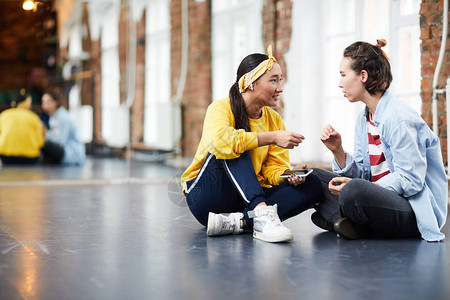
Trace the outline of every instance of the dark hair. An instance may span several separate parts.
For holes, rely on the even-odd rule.
[[[44,96],[46,94],[50,96],[53,100],[53,101],[57,102],[57,107],[60,107],[62,105],[61,102],[61,101],[59,96],[60,95],[55,92],[50,90],[44,92]]]
[[[248,118],[248,114],[241,94],[239,89],[238,82],[241,77],[255,68],[262,62],[268,59],[268,55],[258,53],[254,53],[247,56],[243,59],[239,66],[237,70],[237,77],[235,83],[231,87],[229,91],[229,95],[231,106],[232,111],[235,119],[235,129],[243,129],[249,132],[251,131],[249,122]]]
[[[387,44],[385,39],[378,40],[376,45],[360,41],[352,44],[345,49],[343,55],[345,57],[351,58],[351,67],[358,75],[362,70],[366,70],[368,74],[368,79],[365,84],[365,88],[371,95],[375,95],[375,93],[380,92],[384,93],[389,87],[392,81],[392,76],[390,64],[388,58],[385,53],[381,48]]]
[[[11,106],[13,107],[17,107],[18,104],[26,100],[28,100],[26,99],[32,96],[26,92],[25,89],[21,89],[19,93],[15,96],[14,100],[11,102]]]

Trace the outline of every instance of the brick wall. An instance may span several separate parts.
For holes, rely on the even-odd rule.
[[[185,86],[181,101],[182,109],[182,118],[183,130],[181,144],[183,151],[183,155],[190,157],[194,155],[201,136],[203,125],[203,120],[207,107],[211,102],[212,95],[211,60],[211,5],[210,1],[197,2],[193,0],[189,0],[189,41],[188,72]],[[172,24],[171,33],[171,68],[172,96],[175,96],[178,86],[181,67],[182,55],[182,10],[181,0],[171,1],[171,20]]]
[[[201,136],[204,115],[212,97],[211,88],[211,0],[199,1],[189,0],[189,39],[188,72],[183,94],[181,99],[182,111],[182,125],[183,129],[181,146],[184,156],[193,156]],[[420,13],[422,65],[422,76],[421,91],[423,118],[432,127],[431,106],[432,82],[440,47],[442,28],[442,22],[443,0],[424,0],[421,5]],[[288,80],[289,70],[285,62],[284,55],[289,49],[292,30],[291,16],[292,10],[292,0],[265,0],[263,4],[263,45],[273,44],[274,52],[284,72],[285,80]],[[143,121],[145,86],[145,17],[141,18],[137,25],[137,58],[136,95],[132,110],[131,138],[133,143],[142,143],[143,131]],[[182,40],[181,0],[172,0],[170,4],[171,22],[171,94],[174,98],[177,92],[181,70]],[[101,68],[100,61],[101,56],[100,41],[92,41],[87,49],[91,54],[90,69],[92,70],[93,98],[95,118],[94,130],[96,138],[100,137],[101,105]],[[445,95],[438,95],[439,105],[439,134],[442,144],[444,160],[446,161],[446,145],[447,139],[446,124]],[[124,74],[124,61],[128,43],[125,34],[127,25],[128,8],[124,6],[121,19],[121,57],[121,74]],[[438,88],[443,88],[450,73],[450,41],[447,45],[446,54],[440,75]],[[123,82],[121,78],[121,98],[124,99]]]
[[[94,98],[93,108],[94,110],[94,142],[101,142],[101,37],[97,40],[93,40],[91,44],[91,56],[93,76]]]
[[[265,0],[263,6],[263,41],[266,48],[269,43],[273,45],[273,53],[282,67],[285,79],[287,78],[287,70],[284,56],[289,50],[292,31],[292,22],[291,18],[292,12],[292,0]]]
[[[118,44],[119,66],[119,73],[121,74],[119,84],[120,102],[124,102],[127,97],[128,88],[127,83],[127,61],[129,45],[129,28],[130,24],[129,19],[130,15],[129,14],[130,10],[128,5],[122,5],[121,8],[119,18],[119,39]]]
[[[181,144],[184,156],[193,156],[200,139],[203,127],[203,121],[207,106],[211,103],[211,87],[212,83],[211,72],[211,1],[197,2],[189,0],[189,70],[184,93],[182,98],[183,132]],[[287,79],[287,72],[284,54],[288,51],[290,45],[292,0],[275,0],[271,1],[265,0],[263,8],[263,42],[265,46],[273,44],[274,55],[278,60]],[[171,53],[172,65],[172,95],[175,96],[180,72],[181,60],[181,1],[179,0],[171,3],[172,37]]]
[[[443,25],[443,0],[423,0],[421,4],[420,13],[421,41],[421,71],[422,77],[421,86],[422,108],[422,116],[429,126],[432,127],[432,86],[434,74],[441,44]],[[445,94],[438,94],[438,112],[439,136],[441,140],[441,145],[443,152],[443,156],[444,162],[447,162],[447,129],[446,131],[447,122],[446,103]],[[438,84],[439,89],[444,88],[448,77],[450,77],[450,42],[447,37],[446,51],[440,73]]]
[[[284,78],[284,85],[287,81],[288,77],[288,68],[284,56],[289,50],[292,31],[292,0],[265,0],[263,6],[262,21],[263,19],[263,42],[266,48],[269,44],[273,44],[273,54],[277,59],[282,69]],[[283,116],[284,104],[282,97],[276,109]]]
[[[181,143],[182,154],[189,157],[194,155],[202,133],[204,116],[212,97],[211,46],[211,1],[201,1],[189,0],[189,37],[188,72],[183,94],[181,98],[182,114],[182,125],[183,129]],[[292,4],[290,0],[264,1],[263,20],[263,42],[265,46],[272,42],[274,53],[283,69],[286,78],[287,76],[284,55],[289,49],[289,44],[291,32],[291,23],[290,19]],[[133,144],[141,144],[143,137],[143,125],[145,98],[145,17],[141,18],[137,25],[137,45],[136,88],[135,100],[132,107],[131,126],[131,139]],[[171,15],[171,94],[174,99],[177,93],[181,69],[182,49],[182,0],[173,0],[170,5]],[[101,135],[101,55],[100,40],[85,44],[84,50],[90,52],[91,56],[89,67],[92,72],[91,85],[92,101],[94,108],[94,141],[102,144]],[[121,74],[126,74],[126,58],[128,50],[128,6],[122,5],[119,28],[119,62]],[[120,81],[121,100],[125,99],[126,89],[124,75]],[[87,17],[84,23],[88,24]],[[88,93],[87,89],[83,94]]]
[[[86,60],[82,62],[82,69],[87,72],[83,77],[81,85],[81,105],[92,105],[93,101],[93,75],[91,71],[92,69],[92,60]],[[86,30],[86,34],[83,37],[82,44],[82,50],[88,53],[91,53],[91,40],[90,35],[88,30]],[[83,6],[82,25],[83,23],[84,28],[88,28],[88,18],[89,16],[88,11],[88,7],[87,3],[84,3]]]
[[[136,31],[136,63],[135,92],[135,96],[133,104],[131,108],[131,144],[143,143],[144,117],[145,95],[145,21],[146,15],[145,11],[139,22],[138,20]]]
[[[136,66],[134,93],[135,91],[133,102],[131,109],[130,127],[131,143],[135,146],[140,146],[143,141],[144,119],[145,93],[145,10],[141,18],[134,26],[136,26]],[[120,82],[120,101],[122,102],[126,101],[128,94],[128,81],[127,77],[128,71],[128,62],[130,41],[129,34],[131,24],[130,23],[129,18],[131,17],[130,10],[128,5],[122,5],[119,22],[119,54]]]

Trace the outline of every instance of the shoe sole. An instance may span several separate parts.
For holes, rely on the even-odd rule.
[[[311,216],[311,221],[318,227],[324,230],[334,232],[334,227],[332,223],[328,223],[325,219],[316,212],[314,212]]]
[[[287,235],[273,236],[264,235],[263,233],[257,232],[253,232],[253,236],[256,240],[257,239],[267,242],[275,243],[279,242],[283,242],[292,241],[293,239],[293,235],[291,234]]]
[[[207,232],[207,236],[216,236],[215,232],[214,231],[214,225],[216,221],[216,215],[214,213],[210,212],[208,216]]]
[[[342,237],[352,240],[360,239],[368,236],[368,234],[362,230],[356,228],[357,225],[353,225],[350,220],[343,220],[339,222],[339,221],[334,224],[334,229],[337,234]]]

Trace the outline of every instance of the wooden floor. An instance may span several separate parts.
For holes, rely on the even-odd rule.
[[[205,230],[191,215],[180,192],[178,183],[181,170],[161,164],[132,161],[129,169],[123,160],[116,159],[90,158],[85,167],[1,167],[0,173],[0,299],[347,299],[450,299],[450,228],[448,223],[444,229],[448,239],[440,243],[428,243],[419,239],[378,240],[372,239],[349,241],[315,227],[310,220],[311,210],[284,222],[294,233],[294,241],[289,243],[272,244],[254,240],[250,234],[207,238]]]

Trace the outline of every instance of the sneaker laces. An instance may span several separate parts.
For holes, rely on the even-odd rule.
[[[261,216],[263,217],[267,217],[270,221],[274,223],[274,225],[278,225],[282,223],[281,222],[278,216],[275,212],[271,211],[267,211]]]
[[[248,212],[248,216],[251,218],[255,218],[259,217],[262,218],[266,218],[273,222],[276,225],[280,225],[281,223],[281,221],[276,211],[269,209],[265,209],[261,211],[256,212],[258,211],[255,210],[251,211]]]
[[[230,219],[226,219],[222,224],[222,229],[225,230],[230,230],[234,231],[235,224],[234,220]]]

